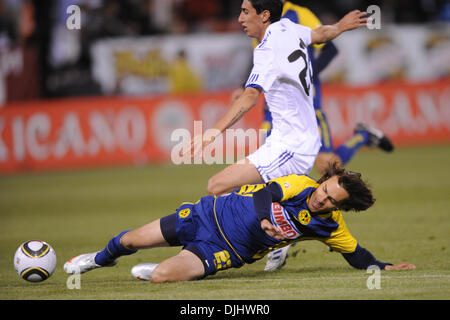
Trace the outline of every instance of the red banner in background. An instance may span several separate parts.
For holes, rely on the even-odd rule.
[[[380,129],[384,132],[394,141],[397,146],[450,142],[450,80],[414,84],[402,83],[389,83],[373,86],[353,88],[342,86],[325,86],[322,91],[323,99],[323,105],[327,115],[334,141],[336,146],[352,135],[355,124],[359,122],[364,122]]]
[[[132,98],[117,97],[83,98],[10,104],[0,110],[0,173],[11,173],[23,171],[35,171],[136,163],[170,162],[171,149],[181,141],[172,141],[171,136],[175,129],[184,128],[193,131],[194,121],[201,120],[203,130],[208,129],[228,110],[231,92]],[[359,88],[337,87],[325,87],[323,91],[323,101],[336,145],[350,136],[356,123],[362,121],[375,126],[387,133],[397,146],[408,145],[450,142],[450,80],[423,84],[392,84]],[[262,106],[258,105],[233,127],[246,130],[252,128],[258,129],[262,120]]]
[[[184,128],[192,132],[195,121],[202,120],[202,130],[210,128],[228,110],[230,101],[230,91],[225,93],[164,96],[145,98],[87,98],[47,101],[18,104],[11,104],[0,110],[0,172],[7,173],[22,171],[35,171],[121,164],[170,161],[171,149],[183,141],[171,141],[171,134],[176,129]],[[254,108],[234,128],[256,128],[261,124],[262,115],[259,108]]]

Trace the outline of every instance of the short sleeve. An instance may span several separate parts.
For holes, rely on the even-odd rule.
[[[247,81],[245,87],[258,87],[265,91],[269,90],[274,82],[277,76],[277,72],[274,72],[275,64],[275,57],[273,49],[263,43],[262,43],[254,49],[254,65]]]
[[[281,201],[285,201],[294,197],[302,192],[307,188],[312,187],[316,188],[318,185],[316,181],[305,175],[298,175],[292,174],[294,175],[290,175],[273,179],[268,183],[276,183],[280,186],[282,193],[282,197]]]
[[[332,219],[339,224],[338,228],[327,238],[322,241],[335,251],[342,253],[350,253],[354,252],[358,244],[356,239],[352,236],[347,227],[340,211],[337,210],[332,212]]]
[[[311,35],[312,29],[308,27],[301,25],[297,25],[298,27],[299,34],[299,38],[303,40],[306,46],[309,46],[311,43]]]

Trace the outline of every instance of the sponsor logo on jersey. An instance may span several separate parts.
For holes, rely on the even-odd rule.
[[[297,238],[301,236],[301,234],[294,226],[291,222],[289,218],[288,214],[284,208],[278,203],[273,203],[272,206],[272,221],[274,225],[282,230],[287,238],[289,239],[293,239]]]

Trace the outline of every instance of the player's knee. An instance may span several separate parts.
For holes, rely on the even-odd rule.
[[[175,266],[166,263],[162,263],[156,267],[153,271],[150,278],[151,282],[156,283],[187,281],[194,280],[203,277],[204,273],[203,264],[201,272],[197,269],[193,269],[186,266],[184,268],[180,269],[179,265]]]
[[[161,283],[173,281],[172,279],[170,270],[169,270],[163,266],[162,267],[161,265],[156,268],[153,271],[151,275],[151,281],[154,283]]]
[[[120,238],[120,244],[127,249],[131,250],[135,250],[137,249],[135,244],[133,240],[134,239],[132,230],[126,233]]]

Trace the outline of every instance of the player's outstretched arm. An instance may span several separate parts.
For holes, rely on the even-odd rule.
[[[366,269],[370,266],[375,265],[381,269],[388,270],[407,270],[417,268],[413,265],[408,263],[403,263],[394,265],[390,263],[387,263],[379,261],[366,249],[362,247],[358,244],[354,252],[352,253],[342,253],[342,255],[347,261],[351,266],[357,269]]]
[[[247,87],[241,95],[237,99],[233,101],[231,106],[227,113],[212,127],[222,132],[233,125],[247,113],[258,101],[261,92],[259,89],[251,87]]]
[[[409,270],[416,269],[416,266],[408,263],[399,263],[401,264],[391,265],[387,265],[385,266],[385,270]]]
[[[358,10],[354,10],[345,15],[340,21],[333,25],[324,25],[312,30],[311,35],[311,43],[314,44],[323,43],[332,40],[337,37],[343,32],[366,26],[368,18],[366,12],[362,12]]]
[[[181,155],[188,154],[195,155],[202,149],[213,142],[217,136],[237,122],[240,119],[258,102],[261,91],[258,89],[248,86],[240,96],[233,101],[230,108],[224,116],[212,127],[210,132],[214,132],[214,135],[209,135],[207,139],[200,135],[196,136],[183,147]]]

